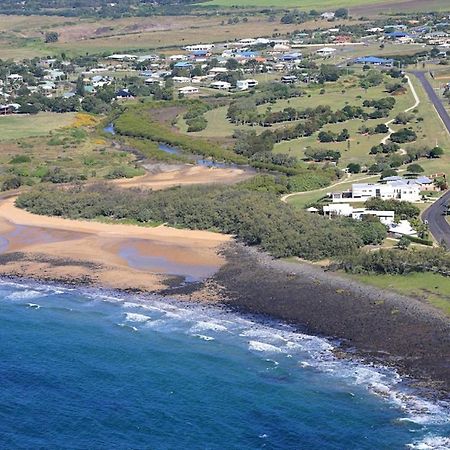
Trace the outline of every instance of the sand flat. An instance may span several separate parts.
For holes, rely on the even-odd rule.
[[[209,167],[189,165],[184,165],[180,166],[174,166],[172,170],[165,165],[164,171],[156,173],[150,173],[129,179],[120,179],[111,181],[114,185],[125,188],[144,188],[156,190],[166,189],[171,187],[183,185],[208,184],[216,184],[214,183],[227,184],[236,183],[247,179],[253,175],[249,172],[242,169],[233,167],[225,168]]]
[[[14,197],[0,202],[0,236],[3,240],[3,255],[19,253],[27,256],[22,260],[10,261],[0,269],[3,274],[14,272],[38,278],[88,277],[92,281],[109,287],[152,290],[164,287],[164,279],[172,275],[194,280],[207,277],[224,264],[224,258],[218,254],[219,247],[231,238],[228,236],[207,231],[185,230],[162,226],[151,228],[119,224],[110,224],[37,215],[18,208],[14,204]]]

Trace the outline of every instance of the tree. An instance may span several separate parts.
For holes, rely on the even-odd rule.
[[[381,178],[384,178],[398,175],[398,173],[395,169],[389,168],[388,169],[384,169],[381,173]]]
[[[403,128],[396,132],[391,135],[390,138],[391,141],[397,143],[404,143],[416,141],[417,137],[416,133],[412,130],[408,128]]]
[[[407,168],[408,172],[417,174],[419,173],[423,173],[424,171],[423,167],[416,163],[415,163],[407,166]]]
[[[349,9],[344,8],[340,8],[335,11],[335,18],[347,19],[349,15],[348,10]]]
[[[411,242],[406,236],[402,236],[399,240],[396,245],[399,249],[405,250],[410,246]]]
[[[348,172],[354,174],[360,173],[361,169],[361,168],[360,164],[356,163],[349,163],[347,166]]]
[[[441,147],[435,146],[430,152],[430,154],[429,154],[431,158],[438,158],[443,155],[444,151]]]
[[[239,63],[236,59],[232,58],[227,60],[226,65],[225,67],[229,70],[237,70],[239,67]]]
[[[53,32],[49,32],[45,33],[45,43],[53,43],[57,42],[59,38],[59,34],[57,32],[51,31]]]
[[[389,127],[383,123],[381,124],[376,125],[375,130],[374,128],[375,133],[384,134],[388,133],[389,131]]]

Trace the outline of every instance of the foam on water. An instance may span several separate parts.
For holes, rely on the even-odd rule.
[[[108,306],[107,314],[111,317],[111,321],[120,327],[132,332],[156,331],[162,333],[168,333],[172,336],[191,336],[197,339],[198,345],[214,346],[223,343],[231,344],[247,351],[256,357],[274,372],[281,370],[290,360],[298,370],[316,371],[347,384],[350,395],[353,386],[357,386],[382,399],[401,412],[402,416],[398,419],[398,423],[411,423],[424,430],[431,426],[437,426],[450,423],[450,406],[443,402],[434,402],[423,399],[404,387],[402,378],[393,370],[383,367],[366,364],[353,360],[339,359],[334,356],[335,344],[326,339],[297,332],[293,327],[275,322],[262,323],[250,316],[244,316],[228,311],[209,306],[192,305],[168,300],[162,300],[158,297],[124,296],[99,291],[83,290],[81,297],[86,300],[76,303],[76,308],[81,310],[99,302]],[[3,298],[14,303],[20,300],[42,298],[39,305],[35,303],[26,303],[27,307],[37,309],[41,306],[62,307],[60,301],[52,303],[53,296],[71,295],[73,291],[55,286],[14,283],[9,281],[0,283],[0,287],[11,291]],[[437,434],[429,434],[411,442],[407,447],[420,450],[450,449],[450,438]],[[151,315],[142,314],[149,311]]]

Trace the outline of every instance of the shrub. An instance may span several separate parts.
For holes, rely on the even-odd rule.
[[[18,156],[14,156],[10,161],[10,164],[18,164],[31,162],[31,158],[29,156],[25,155],[16,155]]]

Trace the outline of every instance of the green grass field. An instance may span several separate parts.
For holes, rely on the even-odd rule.
[[[372,14],[380,12],[421,11],[445,11],[449,10],[448,0],[429,0],[422,2],[415,0],[333,0],[322,0],[319,2],[312,0],[286,0],[281,4],[276,0],[212,0],[198,5],[206,6],[235,7],[272,7],[295,8],[303,10],[320,9],[318,10],[333,9],[341,7],[362,9],[366,6],[380,4],[380,8],[374,11],[368,11],[373,13]]]
[[[34,136],[46,136],[50,131],[67,126],[73,123],[75,117],[75,113],[66,113],[62,114],[56,113],[43,112],[36,115],[18,115],[0,116],[0,127],[1,131],[0,136],[0,141],[19,139]]]
[[[201,3],[201,5],[209,6],[213,5],[215,6],[230,7],[237,6],[244,7],[248,6],[255,7],[284,7],[282,8],[291,7],[295,7],[299,9],[316,9],[320,7],[319,9],[358,6],[369,4],[380,3],[380,0],[323,0],[319,3],[314,0],[286,0],[281,4],[276,0],[213,0],[205,3]]]
[[[350,275],[354,279],[377,287],[395,291],[405,295],[416,297],[428,302],[435,307],[443,311],[445,314],[450,315],[450,278],[431,273],[413,273],[405,275]]]

